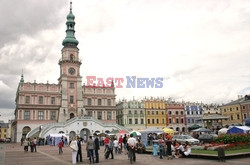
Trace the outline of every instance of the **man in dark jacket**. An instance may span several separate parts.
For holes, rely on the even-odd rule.
[[[80,162],[82,162],[82,148],[81,150],[82,138],[80,137],[79,136],[77,140],[78,150],[76,160],[78,163],[78,159],[80,156]]]
[[[98,150],[100,149],[99,143],[99,139],[97,135],[98,134],[94,134],[95,140],[94,141],[95,147],[94,151],[95,149],[94,153],[95,152],[96,159],[95,163],[99,163],[99,154]]]

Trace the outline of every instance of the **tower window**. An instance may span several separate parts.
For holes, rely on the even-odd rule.
[[[70,83],[70,88],[74,88],[74,83]]]
[[[70,103],[74,103],[74,96],[70,96]]]

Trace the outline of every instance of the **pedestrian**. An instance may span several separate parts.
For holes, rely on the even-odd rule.
[[[115,153],[118,154],[118,149],[119,143],[117,139],[115,137],[114,143]]]
[[[127,150],[127,139],[128,141],[126,133],[123,138],[123,141],[124,151],[128,151]],[[121,146],[121,150],[122,150],[122,144]],[[124,153],[127,154],[126,152]],[[121,151],[121,152],[122,152],[123,151]]]
[[[62,148],[63,146],[63,141],[61,139],[60,142],[58,144],[59,150],[59,154],[62,154],[63,152]]]
[[[133,134],[130,134],[130,138],[128,138],[127,143],[129,151],[130,161],[131,165],[133,160],[135,162],[136,161],[136,157],[135,153],[136,143],[137,143],[135,137],[134,139]]]
[[[107,134],[104,140],[104,144],[105,148],[104,151],[105,153],[108,149],[109,141],[109,136]]]
[[[71,143],[70,142],[70,147],[72,150],[72,164],[76,164],[76,159],[78,148],[77,141],[77,137],[75,137],[77,136],[73,137]]]
[[[95,163],[99,163],[99,151],[100,147],[99,143],[100,145],[99,140],[99,136],[98,138],[97,134],[94,134],[95,140],[94,138],[94,143],[95,149],[94,147],[96,160]]]
[[[29,143],[27,139],[25,138],[23,142],[24,147],[24,151],[27,152],[28,152],[28,143]]]
[[[114,159],[113,151],[114,145],[114,140],[115,139],[111,138],[108,148],[109,150],[110,155],[111,153],[111,159]]]
[[[79,161],[82,162],[82,148],[81,150],[82,142],[82,138],[78,136],[77,135],[77,140],[78,150],[76,158],[77,163],[78,162],[78,157],[80,160]]]
[[[123,141],[123,137],[121,135],[120,138],[119,137],[118,142],[121,146],[122,148]],[[121,151],[122,153],[122,149],[121,147]],[[126,137],[126,134],[125,135]]]
[[[95,147],[94,144],[94,140],[93,142],[92,136],[89,136],[88,140],[87,141],[86,147],[87,153],[88,154],[90,163],[94,163],[94,152],[93,152]]]
[[[34,152],[37,152],[36,145],[37,147],[37,141],[36,137],[34,137],[33,142],[33,148]]]

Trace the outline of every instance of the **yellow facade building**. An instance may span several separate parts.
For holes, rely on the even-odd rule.
[[[153,127],[157,127],[155,128],[161,129],[165,127],[166,127],[166,104],[165,100],[160,99],[156,99],[150,98],[152,99],[145,100],[144,104],[145,110],[145,118],[146,128]]]
[[[220,106],[222,116],[230,117],[228,118],[230,119],[221,121],[223,122],[223,126],[230,125],[228,126],[233,125],[237,125],[242,124],[243,120],[242,119],[242,112],[240,103],[244,100],[244,98],[240,98],[236,100],[221,106],[221,108]]]
[[[7,123],[0,123],[0,139],[6,140],[4,139],[9,138],[10,138],[9,129],[9,124]]]

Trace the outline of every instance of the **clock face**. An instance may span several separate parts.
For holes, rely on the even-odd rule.
[[[69,68],[68,72],[72,75],[75,73],[75,69],[73,68]]]

